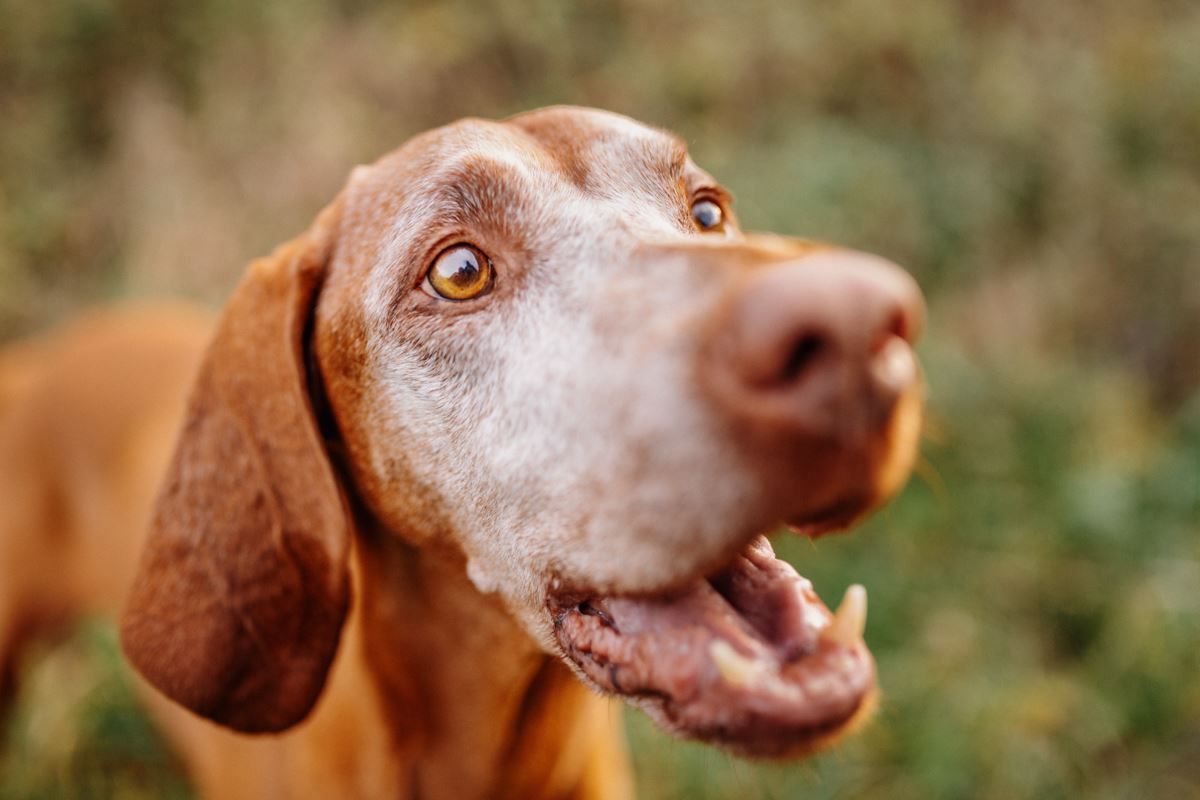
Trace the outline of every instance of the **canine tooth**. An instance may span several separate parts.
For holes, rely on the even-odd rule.
[[[820,634],[823,639],[848,647],[854,646],[862,637],[865,627],[867,612],[867,594],[863,585],[853,584],[847,588],[843,599],[830,623]]]
[[[762,669],[761,665],[737,652],[728,642],[719,639],[712,642],[709,647],[709,652],[719,673],[724,680],[732,685],[742,687],[747,686],[758,681]]]
[[[775,552],[772,545],[765,535],[758,535],[750,543],[746,549],[750,551],[755,551],[767,557],[775,557]]]

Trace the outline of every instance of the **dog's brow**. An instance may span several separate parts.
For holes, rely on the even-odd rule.
[[[685,168],[688,157],[688,149],[686,143],[681,139],[673,134],[667,134],[667,145],[668,149],[667,162],[670,167],[670,173],[673,178],[682,175]]]
[[[442,172],[436,179],[433,194],[434,205],[444,214],[465,221],[495,212],[513,200],[525,180],[518,162],[498,159],[482,155],[470,155],[462,158]]]

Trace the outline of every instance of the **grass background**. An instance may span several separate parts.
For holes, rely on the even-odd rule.
[[[181,0],[0,0],[0,340],[37,330],[96,302],[171,293],[218,304],[248,260],[304,227],[349,172],[420,130],[466,115],[501,116],[557,101],[603,106],[680,132],[698,161],[734,189],[745,227],[823,238],[881,253],[909,267],[929,294],[932,320],[921,348],[930,383],[930,416],[920,472],[903,496],[855,536],[780,547],[832,599],[852,580],[871,588],[867,639],[876,653],[885,697],[877,721],[841,749],[799,765],[761,767],[667,739],[637,714],[627,715],[644,798],[874,797],[943,798],[1200,797],[1200,62],[1200,3],[1183,0],[792,0],[410,2]],[[178,768],[135,708],[110,628],[97,622],[31,659],[0,763],[0,798],[188,797]]]

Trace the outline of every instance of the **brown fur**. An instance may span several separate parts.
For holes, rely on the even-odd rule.
[[[282,736],[252,739],[200,720],[152,690],[143,693],[155,718],[178,749],[203,795],[216,798],[440,797],[605,798],[631,795],[617,707],[583,687],[558,660],[545,657],[501,610],[471,587],[453,554],[415,551],[391,537],[365,532],[353,554],[357,598],[321,699],[308,719]],[[26,644],[49,624],[87,613],[116,614],[132,577],[159,479],[168,469],[173,430],[184,411],[184,397],[213,328],[208,316],[190,309],[121,310],[93,315],[53,335],[5,352],[0,368],[6,387],[0,423],[0,457],[6,481],[0,512],[0,624],[3,664],[12,669]],[[185,663],[203,663],[188,646],[171,653]],[[157,557],[152,546],[143,567]],[[187,617],[175,623],[195,629]]]
[[[482,338],[478,310],[507,303],[529,283],[530,233],[556,243],[560,232],[532,229],[529,201],[511,200],[495,151],[472,157],[472,141],[502,142],[538,180],[554,169],[590,203],[622,179],[597,153],[617,157],[652,225],[640,241],[621,215],[604,231],[632,247],[625,269],[639,278],[638,258],[704,265],[693,307],[653,329],[663,341],[694,342],[740,273],[802,256],[810,246],[776,239],[695,242],[685,202],[699,189],[726,196],[670,136],[621,122],[572,109],[554,109],[503,126],[469,121],[426,135],[361,172],[303,235],[250,266],[218,322],[179,309],[104,314],[5,353],[0,361],[0,465],[5,476],[0,512],[0,663],[7,676],[28,638],[51,622],[89,611],[115,613],[128,587],[121,639],[129,659],[157,690],[144,692],[153,713],[181,753],[203,796],[217,798],[623,798],[632,790],[616,708],[583,685],[528,627],[545,600],[528,586],[483,589],[493,540],[470,539],[437,486],[420,477],[434,453],[404,439],[416,424],[390,417],[376,359],[382,343],[399,342],[423,359],[462,360],[463,373],[483,374],[460,350]],[[780,512],[767,497],[733,527],[696,538],[688,527],[648,544],[680,558],[663,559],[656,587],[626,573],[618,544],[566,531],[562,541],[535,541],[534,557],[567,546],[535,571],[518,556],[497,573],[582,579],[599,574],[600,553],[611,559],[600,585],[637,592],[677,584],[735,552]],[[429,233],[408,230],[392,252],[396,214],[413,195],[461,192],[476,193],[443,200],[474,209],[474,236],[505,265],[505,281],[476,305],[440,303],[417,289]],[[894,444],[896,421],[879,434],[879,469],[856,477],[873,503],[893,492],[907,472],[911,444]],[[629,276],[611,282],[616,302],[594,328],[615,341],[644,313],[628,303],[654,302]],[[640,488],[660,451],[637,442],[636,472],[611,476],[614,484]],[[430,182],[448,158],[461,153],[456,181]],[[391,251],[397,262],[381,287],[375,258]],[[596,514],[582,493],[575,511],[582,531]],[[428,229],[462,228],[465,223],[443,213]],[[724,441],[711,451],[751,458]],[[665,537],[690,536],[684,549]]]

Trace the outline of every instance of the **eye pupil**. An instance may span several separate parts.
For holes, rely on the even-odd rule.
[[[718,204],[710,200],[701,200],[693,204],[691,211],[692,219],[700,230],[708,231],[718,229],[722,226],[724,219],[723,211]]]
[[[471,245],[456,245],[446,250],[438,256],[427,275],[428,285],[440,297],[452,300],[466,300],[479,296],[490,287],[492,280],[491,262],[479,251]]]
[[[479,263],[473,253],[464,248],[455,251],[444,266],[443,274],[450,273],[445,277],[457,286],[468,287],[477,279],[480,271]]]

